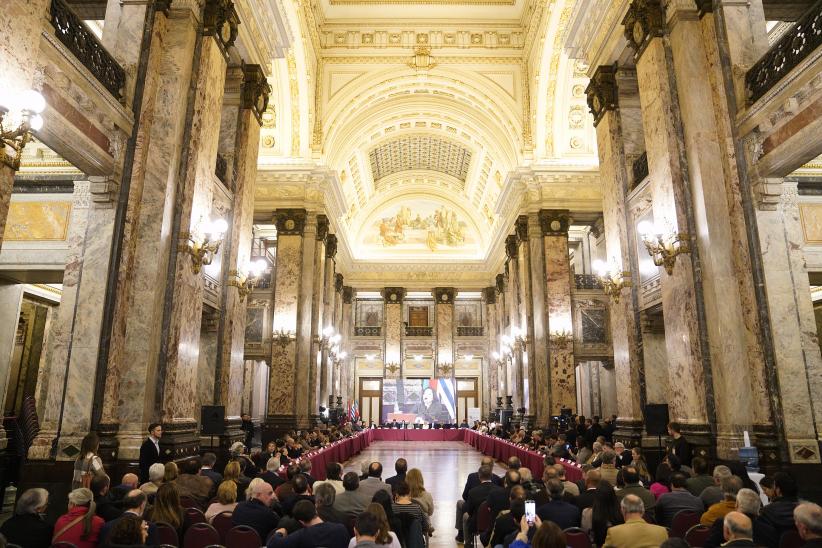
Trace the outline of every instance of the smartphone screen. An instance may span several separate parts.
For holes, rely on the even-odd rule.
[[[536,510],[535,512],[535,500],[525,500],[525,514],[526,520],[530,525],[535,523]]]

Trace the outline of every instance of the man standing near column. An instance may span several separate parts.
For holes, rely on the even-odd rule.
[[[139,458],[140,478],[140,482],[144,483],[148,481],[149,474],[148,473],[149,469],[152,464],[162,462],[159,441],[162,436],[163,431],[162,426],[158,423],[153,423],[149,425],[149,436],[143,443],[140,449]]]

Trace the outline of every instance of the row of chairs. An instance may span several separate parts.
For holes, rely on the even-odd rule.
[[[186,529],[182,544],[180,544],[177,532],[171,525],[160,522],[157,526],[161,545],[185,548],[205,548],[209,546],[221,545],[230,548],[260,548],[263,544],[259,535],[255,529],[244,525],[233,526],[223,531],[219,530],[213,525],[204,522],[194,523]]]

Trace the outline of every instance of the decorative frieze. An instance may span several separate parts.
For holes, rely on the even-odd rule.
[[[571,221],[570,212],[567,210],[540,210],[539,217],[541,227],[544,236],[555,235],[567,235]]]
[[[401,304],[405,296],[406,292],[405,288],[399,287],[387,287],[382,290],[381,294],[386,304]]]
[[[602,65],[597,68],[586,89],[587,102],[591,113],[594,118],[594,126],[596,127],[606,112],[614,110],[618,107],[618,90],[616,78],[616,73],[617,69],[616,65]]]
[[[245,64],[243,67],[243,80],[242,103],[243,108],[252,110],[258,122],[263,125],[263,114],[267,111],[271,88],[267,81],[265,74],[261,66],[256,64]]]
[[[213,36],[227,61],[228,61],[228,51],[237,39],[238,33],[239,18],[235,10],[232,0],[207,0],[205,5],[203,35],[206,36]]]
[[[434,289],[435,300],[437,304],[453,304],[455,295],[455,289],[451,287],[439,287]]]
[[[274,220],[277,230],[278,236],[283,235],[302,235],[305,227],[307,213],[304,209],[282,209],[275,211]]]
[[[628,10],[622,22],[625,36],[629,44],[635,52],[635,59],[639,58],[652,38],[663,36],[665,29],[665,15],[659,0],[634,0]]]

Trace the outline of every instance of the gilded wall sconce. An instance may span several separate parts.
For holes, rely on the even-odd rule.
[[[227,222],[223,219],[218,219],[212,222],[206,223],[199,229],[203,237],[195,237],[187,233],[182,233],[180,239],[184,242],[179,245],[178,250],[187,253],[191,256],[193,267],[193,272],[198,275],[204,265],[210,265],[213,261],[223,241],[223,236],[226,232],[228,228]]]
[[[610,296],[615,303],[619,303],[622,289],[628,287],[632,287],[631,277],[631,273],[627,271],[621,271],[613,264],[607,264],[601,260],[596,260],[592,265],[598,279],[602,285],[605,293]]]
[[[41,130],[44,121],[40,115],[46,106],[45,100],[41,94],[33,90],[28,90],[21,93],[6,93],[0,96],[0,163],[5,164],[16,172],[20,167],[20,163],[23,150],[31,138],[31,132]],[[6,127],[11,122],[13,129]]]
[[[646,249],[653,260],[654,265],[659,266],[663,266],[668,275],[672,275],[677,256],[681,254],[691,252],[690,237],[687,233],[672,232],[664,235],[654,224],[648,221],[641,221],[637,227],[638,232],[642,237]]]

